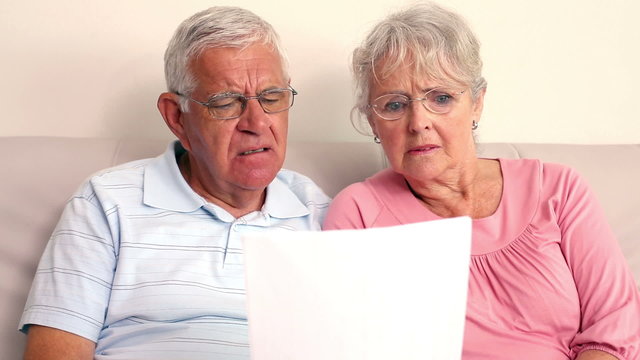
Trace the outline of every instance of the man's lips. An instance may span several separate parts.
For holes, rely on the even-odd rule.
[[[249,155],[257,153],[260,153],[269,150],[269,148],[267,147],[260,147],[262,148],[257,148],[245,151],[240,153],[241,156]]]

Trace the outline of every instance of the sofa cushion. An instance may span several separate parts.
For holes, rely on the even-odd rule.
[[[0,162],[4,165],[0,179],[0,272],[4,275],[0,286],[0,359],[21,359],[26,337],[16,330],[39,258],[68,198],[84,179],[95,171],[132,160],[156,156],[164,151],[167,145],[165,140],[78,138],[40,137],[0,137]],[[636,187],[640,182],[640,170],[636,165],[640,160],[640,145],[570,145],[548,144],[480,144],[479,153],[484,156],[514,158],[539,158],[545,161],[563,163],[574,167],[589,181],[601,203],[636,278],[640,281],[640,217],[636,211],[640,201],[640,192]],[[312,178],[331,196],[347,185],[360,180],[384,168],[387,164],[380,146],[371,142],[364,143],[316,142],[291,142],[288,147],[285,167],[302,173]]]

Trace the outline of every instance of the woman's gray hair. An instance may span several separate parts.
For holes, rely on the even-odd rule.
[[[421,2],[388,16],[373,28],[360,46],[353,51],[352,66],[355,80],[356,96],[356,105],[352,114],[352,121],[356,112],[366,116],[368,112],[369,92],[372,79],[384,79],[407,61],[413,66],[414,75],[426,76],[430,79],[448,85],[459,85],[470,88],[474,101],[487,84],[482,75],[482,61],[480,57],[480,44],[464,19],[459,15],[430,2]]]
[[[280,43],[279,37],[271,25],[253,13],[245,9],[227,6],[215,6],[197,13],[182,22],[176,30],[166,50],[164,58],[165,64],[165,77],[168,91],[188,96],[197,86],[197,81],[191,71],[190,64],[192,60],[200,55],[205,49],[226,47],[245,48],[255,43],[259,43],[271,46],[281,58],[284,76],[288,81],[288,64],[285,53]],[[188,100],[182,96],[180,103],[182,111],[188,111]]]

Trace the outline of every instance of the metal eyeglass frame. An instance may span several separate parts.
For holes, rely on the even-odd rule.
[[[432,92],[438,90],[447,89],[442,87],[436,87],[424,93],[423,97],[411,98],[403,94],[398,94],[394,93],[386,94],[380,96],[376,98],[373,102],[375,102],[379,99],[387,96],[392,95],[400,96],[406,98],[408,103],[418,101],[420,101],[422,106],[427,110],[435,114],[439,115],[448,113],[451,110],[444,112],[439,112],[435,111],[428,106],[424,101],[427,100],[427,95]],[[385,120],[389,121],[393,121],[401,119],[405,114],[403,114],[398,117],[394,118],[390,118],[383,116],[376,110],[377,106],[374,104],[368,104],[367,107],[373,109],[376,115]],[[468,89],[463,89],[465,90],[451,92],[451,95],[460,95],[466,92]]]
[[[289,86],[288,88],[278,88],[266,90],[255,96],[246,96],[242,94],[229,92],[215,94],[206,102],[202,102],[194,99],[187,95],[177,92],[173,92],[177,95],[183,97],[207,108],[208,113],[214,118],[220,120],[229,120],[239,118],[243,114],[246,109],[248,101],[253,99],[258,100],[258,102],[263,111],[268,114],[272,114],[282,112],[288,110],[293,106],[295,97],[298,93],[296,90]],[[240,112],[237,116],[227,117],[219,117],[214,115],[211,110],[210,103],[218,98],[227,97],[230,95],[237,96],[241,102],[241,108]],[[282,110],[274,111],[267,111],[260,99],[263,95],[278,92],[282,92],[285,91],[290,91],[292,96],[290,105]]]

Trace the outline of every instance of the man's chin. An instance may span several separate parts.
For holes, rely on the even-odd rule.
[[[264,190],[273,180],[276,176],[279,169],[275,171],[271,169],[253,169],[246,174],[238,177],[238,181],[242,188],[248,190]]]

